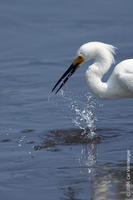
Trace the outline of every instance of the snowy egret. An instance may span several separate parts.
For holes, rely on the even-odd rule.
[[[114,62],[114,59],[115,47],[111,45],[99,42],[89,42],[87,43],[82,45],[79,49],[77,53],[77,58],[75,59],[74,60],[72,64],[67,70],[61,77],[55,85],[52,90],[52,92],[54,91],[57,86],[61,83],[61,84],[57,90],[56,93],[60,90],[63,86],[76,70],[78,68],[84,63],[90,60],[93,60],[93,64],[89,66],[87,70],[86,71],[86,80],[89,88],[92,93],[100,98],[107,99],[112,99],[129,98],[133,98],[133,59],[128,59],[121,62],[115,67],[107,82],[103,82],[102,80],[103,76],[107,73],[109,69]]]

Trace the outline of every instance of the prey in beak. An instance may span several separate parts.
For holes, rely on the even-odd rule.
[[[64,85],[74,73],[76,70],[76,69],[80,67],[80,65],[84,60],[83,56],[81,55],[79,56],[75,59],[71,65],[61,77],[54,86],[52,90],[52,93],[57,87],[58,85],[58,88],[55,93],[56,95],[58,92]]]

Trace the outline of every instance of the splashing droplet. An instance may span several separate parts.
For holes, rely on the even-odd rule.
[[[83,96],[76,96],[69,91],[65,92],[62,90],[61,89],[61,94],[64,99],[65,103],[68,103],[68,105],[70,109],[72,112],[70,116],[74,125],[77,126],[83,131],[82,134],[83,135],[86,137],[92,138],[96,135],[95,130],[95,120],[96,122],[95,111],[94,113],[95,109],[96,105],[97,105],[95,100],[91,95],[90,93],[87,93]]]

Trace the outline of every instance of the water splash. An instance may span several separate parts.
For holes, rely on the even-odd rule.
[[[18,141],[18,147],[22,147],[25,140],[26,136],[22,136],[18,139],[17,143]]]
[[[81,94],[77,96],[66,87],[65,86],[65,90],[63,89],[57,94],[59,95],[54,96],[54,101],[54,105],[58,105],[63,103],[63,106],[59,106],[62,108],[66,107],[70,109],[69,110],[67,109],[66,117],[71,119],[74,125],[78,127],[82,130],[82,135],[86,136],[84,137],[92,138],[96,135],[95,130],[96,128],[95,123],[97,119],[96,120],[95,111],[96,106],[97,108],[97,103],[95,98],[89,93],[87,92],[84,94],[83,95]],[[48,101],[49,103],[52,99],[52,97],[51,93],[48,97]],[[57,100],[59,101],[55,101],[55,98],[59,98],[57,97],[63,97],[59,99]],[[65,111],[66,113],[66,110]]]
[[[71,119],[74,125],[79,127],[82,131],[82,135],[84,135],[87,137],[92,138],[96,135],[95,130],[96,129],[95,124],[96,119],[97,121],[95,114],[95,109],[97,104],[95,99],[94,98],[91,94],[87,92],[86,94],[77,96],[72,93],[71,92],[71,91],[64,92],[64,90],[61,90],[61,95],[64,99],[65,103],[68,103],[68,105],[71,111],[71,115],[68,117],[71,117]]]
[[[83,130],[83,134],[84,134],[88,133],[88,129],[90,132],[90,136],[93,137],[94,137],[95,133],[95,121],[96,119],[94,115],[94,107],[93,103],[94,103],[91,96],[86,96],[87,99],[86,104],[84,108],[80,108],[82,107],[75,101],[72,103],[71,107],[72,111],[74,111],[76,115],[75,114],[75,119],[72,120],[76,126],[77,126],[81,129]]]

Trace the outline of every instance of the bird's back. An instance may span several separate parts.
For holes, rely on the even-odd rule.
[[[114,69],[114,73],[118,74],[121,73],[133,73],[133,59],[127,59],[123,61],[116,65],[116,67]]]
[[[108,83],[109,90],[110,92],[112,91],[116,93],[115,95],[119,98],[128,98],[133,97],[133,59],[128,59],[126,60],[125,60],[116,65],[116,68],[115,66],[114,70],[107,83]]]

